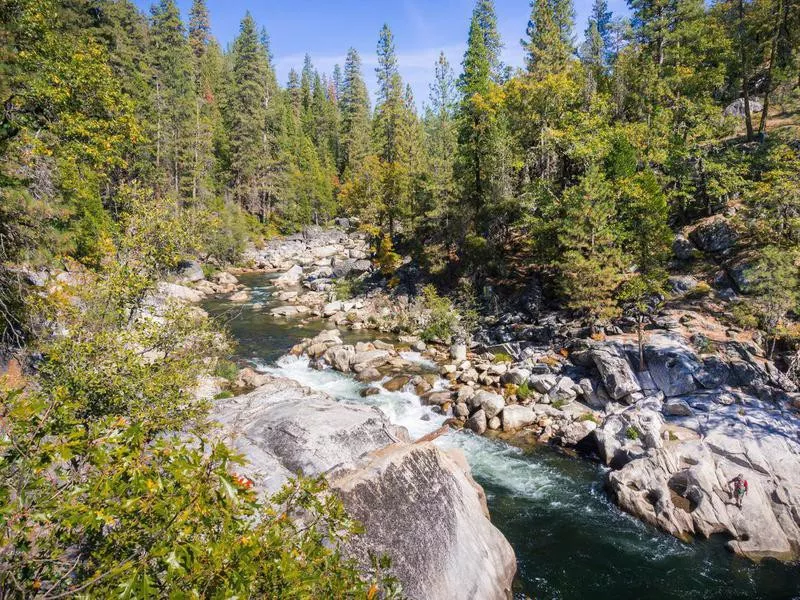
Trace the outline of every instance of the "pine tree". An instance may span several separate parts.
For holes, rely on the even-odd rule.
[[[574,52],[573,43],[573,31],[574,12],[571,0],[531,0],[531,13],[526,31],[527,39],[521,42],[526,54],[526,64],[529,73],[540,75],[560,71],[565,68]]]
[[[377,49],[378,61],[376,72],[378,85],[373,137],[377,154],[381,161],[383,172],[383,208],[381,219],[388,228],[389,235],[394,235],[396,224],[407,215],[409,199],[410,153],[413,142],[409,137],[409,125],[411,120],[404,92],[403,83],[398,69],[393,36],[387,24],[381,30]]]
[[[582,61],[587,65],[596,81],[610,63],[611,49],[613,43],[611,26],[612,22],[612,14],[608,9],[606,0],[594,0],[591,12],[584,35],[584,41],[580,52]]]
[[[497,20],[494,2],[493,0],[476,0],[476,4],[472,13],[477,19],[478,24],[483,35],[483,41],[486,51],[490,74],[493,81],[500,84],[504,78],[504,67],[500,59],[503,44],[497,26]]]
[[[259,38],[253,18],[247,13],[240,26],[240,32],[234,42],[232,50],[232,88],[227,109],[231,150],[231,167],[235,196],[247,210],[264,220],[269,217],[276,194],[275,162],[277,158],[277,141],[268,127],[268,112],[270,93],[268,83],[271,79],[267,48]]]
[[[568,307],[589,317],[592,321],[609,318],[618,312],[614,293],[621,282],[624,264],[615,229],[615,203],[611,187],[597,167],[592,167],[581,179],[579,183],[566,189],[563,194],[561,212],[558,225],[558,242],[562,253],[557,264],[562,274],[562,289]]]
[[[192,148],[192,180],[191,195],[192,201],[210,199],[214,185],[213,178],[215,158],[213,154],[214,146],[215,125],[221,121],[216,91],[221,84],[221,59],[218,47],[211,37],[209,15],[204,0],[194,0],[190,13],[189,30],[189,41],[193,55],[193,68],[196,93],[194,103]]]
[[[446,208],[452,203],[455,191],[453,170],[457,147],[457,134],[455,120],[457,104],[455,78],[453,71],[443,51],[439,56],[435,66],[434,81],[430,86],[429,102],[426,107],[424,120],[427,157],[427,171],[429,175],[429,186],[430,203],[422,209],[426,222],[436,227],[439,219]]]
[[[609,61],[609,55],[613,46],[612,30],[613,18],[613,13],[608,8],[607,0],[594,0],[590,17],[589,22],[595,24],[598,33],[602,41],[603,53],[603,62],[607,65]]]
[[[194,101],[196,92],[192,68],[191,50],[178,9],[173,0],[163,0],[152,9],[152,22],[150,35],[155,93],[155,119],[156,167],[164,176],[162,185],[164,190],[170,189],[176,196],[189,195],[192,184],[192,151],[183,141],[191,136]]]
[[[473,14],[469,32],[467,49],[462,63],[463,71],[458,81],[458,85],[462,98],[459,110],[458,127],[458,146],[457,175],[463,197],[469,204],[470,209],[466,215],[462,210],[462,217],[468,221],[474,220],[485,204],[488,187],[488,164],[490,160],[492,131],[485,100],[491,86],[490,75],[490,63],[481,27],[477,15]]]
[[[369,154],[370,138],[370,113],[368,92],[362,76],[360,57],[355,49],[349,48],[344,65],[344,73],[340,98],[340,106],[342,123],[340,139],[341,149],[338,168],[340,176],[344,177],[358,172],[365,158]]]

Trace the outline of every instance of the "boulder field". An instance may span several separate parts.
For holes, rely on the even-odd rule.
[[[457,450],[442,450],[430,442],[413,443],[404,428],[393,426],[377,408],[340,402],[288,379],[273,377],[250,393],[215,403],[212,417],[221,424],[225,439],[248,460],[243,472],[263,494],[274,493],[292,474],[325,475],[333,492],[340,497],[349,515],[363,523],[366,532],[352,539],[345,550],[367,570],[370,566],[370,555],[388,555],[392,560],[392,573],[401,581],[405,596],[416,599],[485,598],[508,599],[517,565],[512,547],[490,521],[483,491],[473,480],[463,454]]]
[[[732,551],[756,560],[766,556],[790,560],[800,555],[800,422],[794,404],[798,399],[796,387],[766,360],[756,357],[754,346],[734,340],[721,345],[715,354],[700,355],[678,331],[655,331],[647,334],[642,352],[645,369],[640,371],[637,343],[623,336],[582,343],[560,361],[528,359],[513,363],[492,361],[493,354],[466,353],[463,346],[445,348],[428,345],[422,355],[436,364],[442,378],[437,386],[425,385],[396,348],[383,342],[344,344],[337,330],[328,330],[293,347],[292,353],[309,355],[314,366],[355,374],[360,380],[381,380],[388,390],[410,387],[435,411],[451,417],[451,423],[484,434],[511,436],[530,430],[539,441],[580,448],[595,455],[612,469],[607,479],[610,492],[622,509],[680,538],[726,534]],[[728,482],[739,473],[744,474],[751,488],[741,510],[735,507]]]

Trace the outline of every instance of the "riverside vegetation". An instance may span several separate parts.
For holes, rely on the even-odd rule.
[[[376,106],[371,107],[357,51],[330,74],[319,73],[308,58],[283,87],[276,81],[268,35],[246,14],[235,42],[225,52],[213,37],[204,1],[195,0],[185,25],[173,0],[160,0],[146,16],[129,0],[0,0],[0,333],[5,369],[0,418],[1,593],[5,596],[228,596],[247,591],[274,597],[390,596],[400,592],[378,556],[371,571],[344,558],[339,545],[359,529],[321,479],[296,479],[270,500],[257,496],[238,472],[240,457],[209,434],[208,404],[191,393],[197,378],[211,374],[230,353],[227,339],[203,313],[166,301],[159,283],[188,259],[200,259],[210,272],[259,260],[271,237],[345,217],[360,225],[361,246],[349,250],[345,272],[317,274],[317,290],[378,265],[377,284],[422,305],[413,325],[429,341],[468,342],[481,315],[491,325],[475,343],[490,347],[538,334],[529,324],[555,310],[590,339],[631,333],[637,341],[624,340],[630,388],[613,400],[648,391],[633,373],[645,367],[646,329],[663,325],[668,289],[684,291],[699,324],[709,315],[755,344],[744,349],[762,371],[741,386],[773,406],[790,408],[798,374],[798,242],[800,238],[800,147],[796,114],[800,100],[800,7],[795,0],[630,1],[630,18],[613,17],[602,0],[596,0],[579,49],[574,46],[573,9],[570,0],[534,0],[525,38],[526,67],[515,71],[499,62],[501,46],[492,0],[475,2],[459,77],[442,54],[422,114],[400,75],[391,28],[379,31]],[[639,462],[615,480],[629,509],[676,534],[736,529],[718,505],[702,522],[689,523],[670,505],[666,517],[632,489],[653,471]],[[653,428],[638,417],[617,418],[606,445],[610,454],[641,458]],[[329,307],[333,322],[358,324],[356,305]],[[533,383],[527,376],[517,382],[515,400],[539,399]],[[338,285],[339,303],[362,291],[363,277]],[[569,348],[588,355],[603,375],[606,348]],[[501,378],[502,360],[476,374]],[[594,417],[580,417],[577,427],[593,430]],[[597,391],[559,388],[568,397]],[[473,370],[459,361],[454,379]]]

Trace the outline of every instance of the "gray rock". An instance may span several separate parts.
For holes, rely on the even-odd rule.
[[[569,446],[577,446],[582,442],[597,428],[597,424],[593,421],[589,420],[579,420],[571,423],[562,428],[559,438],[562,445]]]
[[[673,252],[677,259],[684,261],[692,259],[694,254],[695,248],[687,238],[681,234],[676,234],[672,247]]]
[[[670,289],[677,294],[682,295],[692,291],[701,283],[695,277],[688,275],[676,275],[669,277],[668,282]]]
[[[444,452],[431,443],[412,445],[397,445],[368,457],[357,470],[334,477],[330,486],[342,500],[348,514],[364,525],[366,534],[353,539],[348,554],[355,556],[365,573],[371,566],[370,555],[388,555],[392,561],[391,571],[403,585],[403,596],[417,600],[449,600],[453,598],[477,598],[491,600],[504,600],[509,597],[517,563],[512,548],[489,520],[483,491],[471,478],[467,464],[460,450]]]
[[[563,377],[547,392],[550,402],[560,402],[564,403],[573,401],[577,396],[576,385],[572,380],[567,377]]]
[[[730,378],[730,370],[727,364],[719,356],[714,355],[703,358],[703,367],[695,375],[695,380],[704,388],[709,389],[713,389],[727,384]]]
[[[730,116],[743,118],[746,116],[745,103],[744,98],[737,98],[723,110],[723,114],[726,116]],[[749,105],[751,114],[761,112],[763,111],[763,105],[761,101],[755,98],[749,98]]]
[[[522,385],[531,375],[530,370],[517,367],[514,367],[501,375],[501,383],[505,384]]]
[[[177,266],[177,274],[178,280],[184,283],[194,283],[205,279],[205,276],[202,267],[199,262],[192,260],[185,261],[180,261]]]
[[[677,398],[670,398],[664,402],[663,408],[662,410],[665,415],[672,416],[692,416],[694,412],[685,399]]]
[[[605,344],[594,348],[591,352],[593,360],[600,374],[602,382],[612,399],[618,400],[641,389],[637,378],[626,357],[622,348],[615,344]]]
[[[351,367],[354,363],[355,349],[352,345],[342,345],[340,346],[334,346],[330,348],[324,353],[323,358],[331,367],[340,372],[346,372],[350,371]]]
[[[298,285],[303,274],[303,270],[301,266],[295,265],[272,281],[273,285],[277,287],[289,287]]]
[[[487,420],[485,412],[481,409],[479,409],[467,420],[466,425],[467,427],[479,435],[484,433],[487,428]]]
[[[727,545],[736,553],[757,560],[768,556],[784,560],[796,558],[800,542],[800,523],[793,508],[800,499],[800,472],[796,467],[800,451],[798,444],[779,433],[738,428],[733,436],[727,423],[726,431],[714,430],[703,440],[694,439],[666,446],[631,462],[619,471],[610,474],[609,483],[619,505],[636,516],[676,536],[726,534],[732,538]],[[729,494],[729,481],[738,473],[743,473],[750,486],[740,511]]]
[[[503,431],[514,431],[530,425],[536,422],[537,417],[533,409],[529,406],[515,405],[507,405],[501,414],[502,425]]]
[[[555,386],[558,381],[557,376],[550,374],[545,374],[541,375],[534,375],[530,377],[529,384],[534,390],[542,394],[546,394],[548,392]]]
[[[449,350],[450,358],[455,362],[460,362],[466,360],[467,353],[467,349],[466,344],[461,343],[457,343],[452,345]]]
[[[708,219],[695,227],[688,236],[694,244],[703,251],[714,253],[723,251],[732,248],[736,243],[738,239],[738,235],[727,219],[721,216],[716,216]]]
[[[195,303],[204,299],[205,295],[199,291],[188,287],[176,284],[163,282],[159,282],[156,287],[155,300],[156,304],[163,302],[175,302],[181,304]]]
[[[488,421],[488,429],[491,430],[497,430],[501,428],[501,421],[500,417],[496,416],[495,416]]]
[[[488,420],[492,419],[501,413],[505,405],[505,401],[502,396],[489,392],[481,391],[476,394],[476,397]]]
[[[656,385],[667,397],[687,394],[696,391],[697,387],[694,376],[702,370],[702,365],[693,350],[686,344],[666,336],[655,335],[650,337],[644,346],[644,355],[651,375]]]
[[[465,418],[469,416],[469,408],[466,403],[459,402],[454,405],[453,412],[454,416],[461,418]]]
[[[302,472],[310,476],[324,473],[334,467],[351,463],[364,454],[401,440],[410,439],[404,429],[393,426],[377,408],[340,403],[325,395],[313,392],[293,381],[281,378],[270,378],[269,382],[246,395],[220,401],[214,404],[212,417],[224,426],[234,448],[250,460],[251,464],[246,473],[256,484],[258,488],[272,492],[277,491],[289,474]]]

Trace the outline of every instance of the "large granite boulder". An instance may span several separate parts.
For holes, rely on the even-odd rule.
[[[503,431],[514,431],[533,424],[537,420],[537,416],[532,407],[519,405],[509,405],[504,408],[501,414],[502,425]]]
[[[650,408],[629,407],[624,411],[609,415],[600,426],[593,430],[599,456],[604,463],[614,468],[619,468],[633,460],[644,456],[650,449],[659,448],[662,444],[661,432],[664,420],[660,413]]]
[[[265,385],[244,396],[221,401],[214,405],[212,417],[222,425],[222,437],[246,458],[247,464],[239,470],[253,481],[256,489],[263,493],[275,493],[292,474],[326,475],[332,491],[341,498],[349,514],[364,525],[365,533],[350,541],[344,551],[368,569],[370,553],[391,557],[393,574],[398,578],[407,597],[414,599],[488,598],[500,600],[510,597],[516,562],[511,546],[490,522],[482,489],[472,479],[461,451],[443,451],[431,443],[410,444],[405,428],[396,427],[376,408],[340,402],[285,378],[272,378]]]
[[[303,268],[299,265],[294,265],[286,271],[273,280],[272,283],[277,287],[289,287],[298,285],[303,275]]]
[[[682,395],[693,392],[698,388],[694,377],[703,370],[703,365],[689,346],[682,341],[665,335],[652,335],[644,345],[644,354],[650,375],[657,386],[667,397]]]
[[[403,594],[412,599],[447,599],[456,598],[505,599],[510,597],[511,585],[516,568],[515,556],[508,542],[489,520],[483,491],[473,480],[461,450],[441,451],[431,443],[418,444],[397,444],[371,454],[352,470],[332,477],[331,486],[342,499],[348,514],[363,524],[367,533],[351,545],[350,552],[366,569],[370,564],[370,554],[392,556],[392,572],[403,584]]]
[[[601,379],[609,395],[616,401],[641,390],[639,382],[626,356],[624,349],[618,344],[611,343],[596,346],[591,351],[591,357],[600,374]]]
[[[194,283],[206,279],[201,265],[199,262],[192,260],[183,260],[178,263],[176,270],[176,274],[179,282],[184,283]]]
[[[745,102],[744,98],[737,98],[724,109],[723,114],[726,116],[738,117],[742,118],[746,117]],[[749,98],[748,101],[751,114],[758,113],[763,110],[763,104],[758,98]]]
[[[692,535],[709,536],[716,533],[723,533],[731,537],[728,545],[734,552],[756,560],[767,556],[782,559],[796,558],[800,552],[800,472],[797,468],[800,452],[797,442],[778,435],[760,435],[750,431],[739,431],[736,436],[727,431],[714,433],[703,440],[670,443],[653,453],[631,462],[609,476],[610,486],[620,506],[638,517],[679,537],[685,538]],[[749,490],[741,509],[737,508],[729,492],[729,481],[741,472],[749,482]]]
[[[704,251],[714,253],[725,251],[735,246],[738,239],[738,234],[728,220],[721,216],[715,216],[709,218],[698,225],[690,232],[689,239],[699,248]]]

